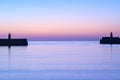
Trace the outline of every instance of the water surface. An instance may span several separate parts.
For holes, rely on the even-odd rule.
[[[10,48],[6,47],[0,47],[0,80],[120,80],[120,75],[119,77],[120,71],[120,45],[102,45],[97,41],[47,41],[35,42],[31,41],[30,43],[29,41],[29,46],[25,47],[14,47],[14,46]]]

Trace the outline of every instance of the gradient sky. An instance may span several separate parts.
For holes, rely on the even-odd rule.
[[[8,32],[9,33],[12,33],[13,37],[17,38],[18,37],[25,37],[29,39],[30,40],[99,40],[102,36],[106,36],[109,35],[110,32],[112,32],[116,35],[114,36],[120,36],[120,0],[0,0],[0,37],[7,37]]]

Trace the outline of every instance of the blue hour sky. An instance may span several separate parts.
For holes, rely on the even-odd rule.
[[[116,35],[114,36],[119,36],[120,28],[120,0],[0,0],[0,31],[1,37],[6,37],[6,36],[9,32],[13,34],[13,37],[26,37],[30,40],[99,40],[100,37],[109,35],[110,32],[112,32]]]

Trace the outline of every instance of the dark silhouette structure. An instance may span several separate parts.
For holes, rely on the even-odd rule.
[[[10,46],[8,47],[13,46],[27,46],[28,44],[28,43],[27,39],[13,39],[11,38],[11,34],[9,32],[8,37],[8,39],[0,39],[0,46]]]
[[[112,31],[110,34],[110,37],[102,37],[102,39],[100,39],[100,44],[120,44],[120,38],[118,37],[113,37]]]

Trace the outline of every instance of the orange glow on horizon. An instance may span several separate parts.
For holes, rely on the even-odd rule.
[[[85,37],[91,36],[95,36],[104,35],[112,31],[114,32],[119,31],[118,29],[116,30],[117,29],[111,26],[115,26],[117,27],[120,25],[116,25],[112,23],[107,22],[103,22],[101,21],[102,22],[96,21],[97,22],[89,21],[56,21],[44,22],[46,21],[40,22],[34,22],[36,21],[32,22],[33,21],[29,22],[18,22],[10,21],[12,22],[8,22],[8,24],[2,23],[4,24],[0,24],[1,28],[1,32],[0,33],[6,35],[4,34],[12,33],[14,37],[15,36],[32,36],[30,37],[39,36],[37,37],[42,36],[47,36],[45,37],[50,36],[87,36]],[[7,27],[9,26],[10,28]],[[110,29],[109,27],[110,27],[111,27]],[[108,31],[108,27],[109,29]]]

